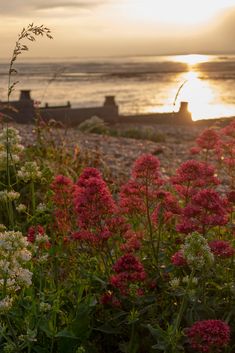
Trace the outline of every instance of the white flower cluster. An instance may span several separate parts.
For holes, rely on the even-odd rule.
[[[187,274],[186,276],[182,278],[182,282],[186,284],[188,284],[190,279],[190,278]],[[191,284],[196,286],[198,283],[198,279],[197,277],[193,277],[191,280]]]
[[[27,263],[31,258],[31,252],[27,248],[28,243],[26,239],[21,232],[10,231],[0,232],[0,291],[5,297],[1,300],[0,305],[1,310],[4,310],[3,307],[6,309],[10,307],[11,299],[10,295],[13,295],[17,291],[24,287],[27,287],[31,285],[32,273],[25,267]]]
[[[6,127],[8,128],[4,128],[0,134],[0,169],[3,170],[6,168],[7,162],[7,158],[8,160],[8,165],[13,165],[19,162],[20,156],[19,158],[19,154],[23,151],[24,147],[21,143],[20,145],[21,139],[18,130],[12,127]]]
[[[182,248],[184,256],[186,260],[188,265],[193,269],[197,270],[201,270],[204,268],[209,267],[213,264],[214,260],[214,256],[210,249],[210,248],[207,241],[204,237],[199,234],[195,232],[190,235],[186,238],[185,243]]]
[[[30,181],[36,182],[34,181],[40,181],[42,177],[42,173],[39,168],[36,162],[26,162],[24,166],[22,166],[20,170],[17,173],[18,178],[22,180],[26,183]]]
[[[22,213],[26,212],[27,209],[26,205],[22,204],[18,204],[20,205],[16,206],[16,210],[20,213]]]
[[[170,286],[174,289],[178,288],[181,284],[181,282],[180,278],[176,277],[174,278],[169,282]],[[186,276],[182,278],[182,284],[188,284],[190,279],[190,278],[187,274]],[[194,276],[191,280],[191,285],[196,286],[198,283],[198,279],[195,277]]]
[[[4,299],[0,300],[0,314],[8,311],[12,306],[13,302],[13,298],[8,296],[7,295]]]
[[[176,277],[172,279],[169,283],[172,288],[175,289],[180,286],[180,279]]]
[[[2,190],[4,191],[0,191],[0,201],[5,202],[11,201],[15,201],[15,200],[19,199],[20,195],[21,194],[13,190],[10,191],[6,190]]]
[[[42,203],[39,203],[37,207],[37,211],[40,212],[44,212],[48,209],[47,208],[46,204]]]
[[[40,311],[43,312],[49,312],[51,309],[51,305],[50,304],[45,302],[41,302],[39,308]]]

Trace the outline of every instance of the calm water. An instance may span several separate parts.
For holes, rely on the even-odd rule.
[[[43,61],[39,62],[35,61],[20,63],[17,67],[19,73],[16,79],[20,81],[12,98],[17,98],[20,89],[31,89],[33,99],[51,104],[59,105],[70,101],[73,107],[91,106],[102,105],[105,95],[115,95],[120,108],[121,113],[126,114],[170,111],[177,110],[181,100],[189,101],[189,107],[194,120],[205,118],[228,116],[235,116],[235,56],[212,56],[190,55],[186,56],[131,57],[112,59],[74,59]],[[0,60],[0,100],[6,100],[7,75],[8,65]],[[176,95],[181,85],[183,85],[175,102]]]

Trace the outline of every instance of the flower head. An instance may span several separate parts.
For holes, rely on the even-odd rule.
[[[77,188],[75,194],[75,209],[77,213],[77,219],[79,227],[91,227],[99,225],[107,218],[115,212],[115,205],[110,192],[106,184],[102,178],[100,173],[96,169],[92,168],[86,168],[79,178],[77,184]]]
[[[182,247],[183,256],[185,259],[188,265],[193,269],[197,270],[201,270],[202,268],[211,267],[214,261],[214,257],[206,240],[204,237],[197,233],[193,233],[190,235],[186,237],[185,243]]]
[[[41,172],[39,167],[36,162],[32,161],[34,162],[25,162],[25,163],[17,173],[18,178],[22,180],[26,183],[32,181],[34,182],[39,181],[42,179],[42,172]]]
[[[182,211],[182,216],[180,222],[177,226],[177,230],[183,233],[187,234],[193,231],[197,231],[204,234],[210,228],[214,226],[221,225],[219,226],[225,225],[228,221],[228,203],[226,199],[221,197],[216,191],[209,189],[204,189],[199,191],[193,195],[192,199]]]
[[[142,282],[146,278],[146,274],[143,266],[139,260],[138,258],[131,254],[125,254],[117,260],[118,261],[114,264],[113,269],[116,274],[111,276],[110,281],[111,285],[114,287],[118,288],[123,295],[125,295],[129,292],[131,285],[136,283],[137,284]]]
[[[194,160],[188,160],[180,165],[176,172],[176,175],[171,179],[174,186],[177,192],[183,197],[187,199],[191,198],[196,192],[202,188],[207,188],[212,187],[219,184],[219,180],[215,175],[215,171],[214,167],[205,163]]]
[[[171,262],[176,266],[183,266],[187,265],[187,262],[184,256],[184,254],[182,250],[180,250],[176,252],[171,258]]]
[[[132,171],[132,177],[135,179],[139,179],[150,180],[154,181],[159,179],[159,170],[160,164],[159,159],[154,156],[150,154],[145,154],[141,156],[135,161]]]
[[[223,258],[227,258],[231,257],[235,253],[235,249],[231,246],[229,242],[220,240],[214,240],[210,242],[209,241],[209,246],[213,254],[217,257]]]
[[[211,129],[207,129],[203,131],[196,140],[197,143],[200,148],[208,150],[214,150],[216,147],[220,139],[218,134],[215,130]]]
[[[187,338],[188,336],[190,346],[195,350],[200,353],[221,352],[222,348],[226,347],[230,340],[230,329],[228,325],[224,321],[220,320],[205,320],[201,321],[198,321],[191,326],[191,327],[186,330]]]

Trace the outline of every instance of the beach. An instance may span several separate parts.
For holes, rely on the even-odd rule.
[[[195,139],[205,127],[199,125],[181,126],[161,125],[154,127],[161,137],[161,141],[156,142],[145,140],[139,140],[131,138],[119,137],[90,133],[84,133],[78,130],[78,128],[60,129],[53,128],[50,137],[51,135],[59,147],[63,143],[64,147],[71,151],[78,149],[83,156],[89,154],[92,158],[97,160],[98,168],[115,179],[125,180],[130,174],[131,168],[133,163],[141,154],[150,153],[158,157],[161,163],[161,171],[164,176],[169,176],[173,174],[180,163],[190,158],[190,148],[195,145]],[[36,142],[35,126],[31,125],[13,124],[19,131],[25,146],[33,146]],[[121,124],[123,130],[130,128],[130,126]],[[120,130],[120,125],[115,128]],[[144,128],[144,125],[139,128]]]

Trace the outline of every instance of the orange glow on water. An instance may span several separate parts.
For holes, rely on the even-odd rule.
[[[190,66],[191,66],[205,62],[207,62],[211,59],[210,58],[208,55],[194,54],[189,54],[187,55],[180,55],[174,56],[172,57],[172,61],[184,63],[189,65]]]

